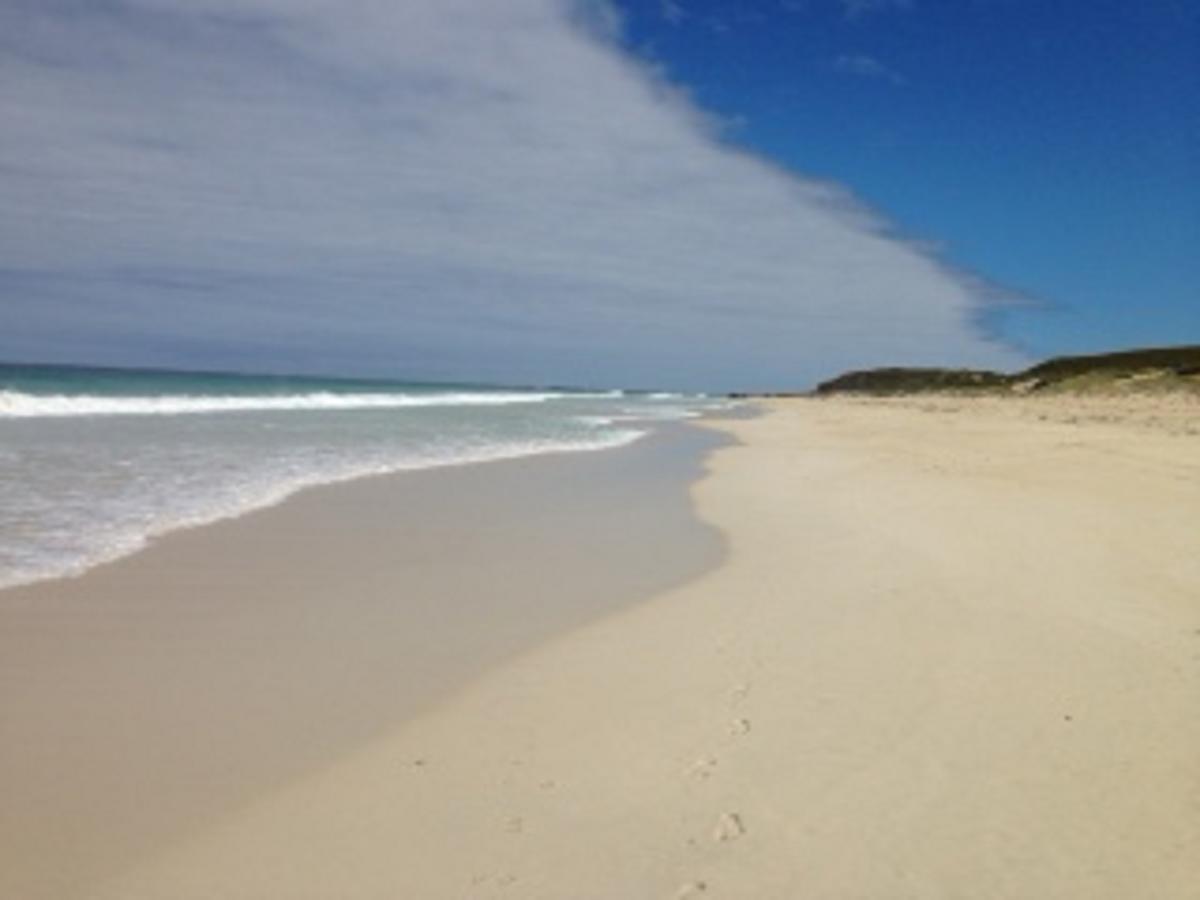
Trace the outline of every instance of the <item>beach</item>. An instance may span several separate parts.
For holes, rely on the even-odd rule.
[[[1084,412],[1069,398],[943,399],[758,401],[758,414],[670,428],[626,448],[367,479],[303,492],[273,509],[168,536],[140,553],[71,579],[0,592],[3,727],[0,895],[25,898],[846,898],[1190,898],[1200,878],[1200,438],[1194,401],[1092,400]]]

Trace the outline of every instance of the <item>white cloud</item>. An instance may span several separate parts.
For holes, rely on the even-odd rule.
[[[139,0],[118,5],[17,4],[0,11],[0,201],[7,213],[0,222],[0,357],[370,371],[441,377],[745,387],[800,383],[848,366],[885,363],[1002,364],[1018,359],[976,327],[990,293],[897,236],[838,187],[802,178],[725,145],[710,120],[605,36],[617,23],[609,7],[540,0]]]
[[[897,85],[905,84],[906,80],[902,75],[873,57],[862,54],[849,54],[839,56],[835,59],[833,65],[835,70],[844,74],[870,78],[877,78],[892,82]]]

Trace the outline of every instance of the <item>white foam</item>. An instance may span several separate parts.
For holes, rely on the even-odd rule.
[[[96,566],[130,555],[144,548],[154,539],[170,532],[238,517],[252,511],[276,505],[305,488],[348,481],[365,477],[441,467],[474,464],[548,454],[606,450],[633,443],[648,432],[623,428],[584,440],[508,441],[489,445],[445,448],[437,453],[407,455],[390,461],[350,463],[340,467],[299,472],[287,467],[220,494],[219,499],[206,498],[188,508],[172,507],[170,514],[155,516],[149,513],[135,517],[101,534],[90,534],[88,548],[71,556],[35,555],[6,570],[0,569],[0,589],[56,578],[77,576]]]
[[[680,407],[662,406],[647,406],[638,408],[622,408],[621,414],[613,417],[615,421],[627,422],[648,421],[675,421],[696,418],[703,414],[697,411]]]
[[[393,393],[346,393],[324,392],[284,395],[175,395],[153,396],[59,395],[40,395],[8,390],[0,392],[0,418],[23,418],[121,415],[174,415],[258,411],[387,409],[398,408],[453,406],[490,406],[537,403],[560,398],[608,396],[526,392],[454,392],[419,394]]]

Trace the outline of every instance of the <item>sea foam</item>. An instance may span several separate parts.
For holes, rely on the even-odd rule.
[[[0,587],[75,574],[136,551],[168,532],[241,515],[277,503],[304,488],[373,475],[558,453],[602,450],[633,442],[665,420],[683,418],[712,402],[680,395],[427,384],[315,378],[0,365]]]
[[[135,553],[160,536],[179,530],[213,523],[279,504],[301,490],[369,477],[436,468],[492,462],[549,454],[596,451],[621,447],[642,438],[646,431],[620,428],[587,439],[511,441],[400,456],[389,461],[344,459],[305,469],[290,465],[258,468],[240,478],[215,482],[207,492],[172,491],[161,482],[152,493],[128,496],[118,503],[108,499],[105,522],[67,516],[68,527],[80,533],[66,547],[47,539],[0,553],[0,589],[54,578],[79,575],[96,566]]]
[[[154,396],[62,395],[35,394],[9,390],[0,392],[0,418],[27,418],[116,415],[178,415],[207,413],[322,410],[389,409],[455,406],[495,406],[538,403],[569,397],[608,396],[599,395],[523,392],[473,392],[424,394],[406,393],[348,393],[320,392],[304,394],[201,396],[176,395]]]

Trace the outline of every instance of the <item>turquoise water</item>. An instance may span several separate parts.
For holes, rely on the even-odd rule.
[[[156,535],[241,514],[274,503],[307,486],[384,473],[553,453],[596,451],[631,443],[661,422],[685,418],[726,404],[703,396],[513,388],[339,379],[0,365],[0,587],[74,574],[140,549]]]

